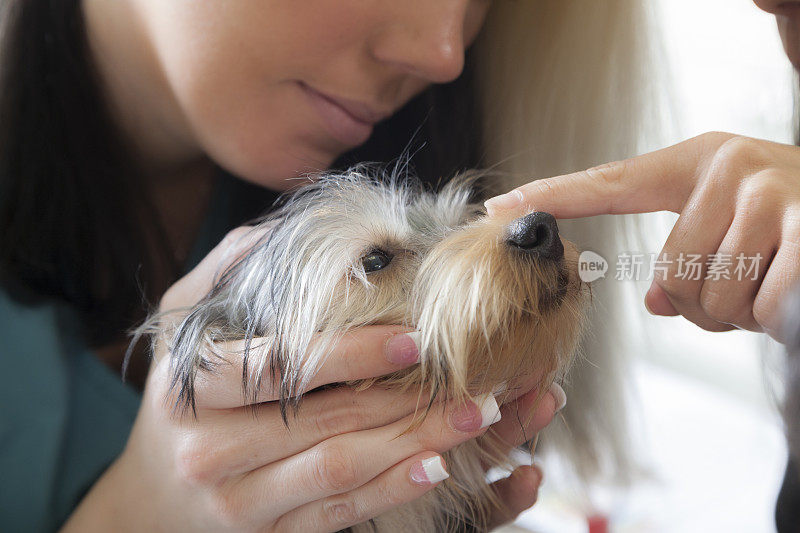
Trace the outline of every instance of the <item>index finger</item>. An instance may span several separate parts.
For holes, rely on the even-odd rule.
[[[417,362],[419,353],[414,334],[401,326],[365,326],[344,334],[332,349],[307,387],[307,391],[325,385],[382,376],[400,370]],[[227,354],[228,364],[217,365],[212,372],[198,371],[194,385],[194,395],[197,408],[223,409],[238,407],[253,403],[253,398],[245,397],[243,386],[243,361],[240,355],[243,351],[245,341],[232,341],[218,344],[221,352]],[[255,403],[278,400],[281,390],[279,382],[273,382],[269,375],[265,375],[255,398]],[[251,358],[270,357],[258,347],[265,345],[254,338],[251,350]],[[248,365],[248,373],[256,366],[251,361]]]
[[[626,160],[610,163],[575,173],[533,181],[503,195],[487,200],[485,204],[490,216],[511,212],[521,214],[532,211],[542,211],[550,213],[557,218],[575,218],[607,214],[631,214],[667,210],[680,213],[695,186],[699,173],[706,162],[723,143],[735,136],[727,133],[711,133],[702,135],[663,149]]]

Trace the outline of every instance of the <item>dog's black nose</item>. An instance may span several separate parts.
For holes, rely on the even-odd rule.
[[[562,259],[564,252],[563,245],[559,237],[557,224],[555,219],[551,214],[543,212],[534,212],[515,220],[510,224],[507,243],[511,246],[542,258],[556,261]]]

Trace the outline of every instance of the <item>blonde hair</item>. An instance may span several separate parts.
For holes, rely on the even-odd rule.
[[[475,48],[476,70],[482,114],[486,163],[508,173],[496,192],[502,192],[535,179],[563,174],[634,155],[654,139],[651,135],[660,105],[659,88],[646,68],[658,53],[649,37],[652,32],[645,3],[633,0],[496,0]],[[561,422],[546,431],[583,480],[628,481],[638,468],[628,445],[622,356],[633,318],[626,310],[630,295],[622,292],[622,285],[602,281],[595,284],[589,336],[582,344],[583,363],[575,368],[566,387],[569,401]],[[564,235],[584,249],[591,249],[610,259],[629,238],[631,220],[621,217],[602,216],[558,222]]]

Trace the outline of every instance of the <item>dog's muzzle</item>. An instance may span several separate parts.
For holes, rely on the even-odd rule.
[[[508,228],[507,245],[542,259],[558,261],[564,257],[564,248],[558,233],[558,227],[555,219],[551,214],[544,212],[533,212],[511,222]]]

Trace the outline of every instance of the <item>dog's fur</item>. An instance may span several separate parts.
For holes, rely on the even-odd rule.
[[[220,341],[261,339],[245,345],[243,387],[246,397],[255,402],[258,386],[265,378],[279,384],[284,416],[290,426],[292,412],[336,340],[347,330],[370,324],[403,324],[422,333],[420,365],[381,379],[382,384],[420,391],[420,418],[438,400],[460,400],[483,393],[497,393],[499,402],[519,385],[521,376],[539,376],[539,390],[545,392],[550,382],[562,379],[574,356],[583,322],[588,289],[577,277],[577,249],[564,239],[564,258],[554,262],[517,249],[507,243],[510,219],[488,219],[480,206],[471,202],[475,174],[461,175],[436,194],[425,190],[414,181],[393,176],[376,176],[368,167],[357,167],[341,174],[323,176],[287,198],[282,206],[258,224],[275,226],[240,260],[223,274],[211,293],[193,308],[175,330],[158,332],[171,338],[175,388],[183,406],[193,406],[193,383],[197,372],[212,372],[217,363],[232,354],[219,353]],[[403,531],[451,531],[467,525],[484,531],[492,507],[502,505],[487,488],[484,465],[509,466],[508,453],[494,445],[491,430],[483,438],[461,445],[444,455],[451,477],[421,500],[376,518],[371,525],[356,526],[354,530]],[[391,262],[381,270],[366,274],[361,259],[379,250]],[[149,324],[159,324],[157,316]]]

